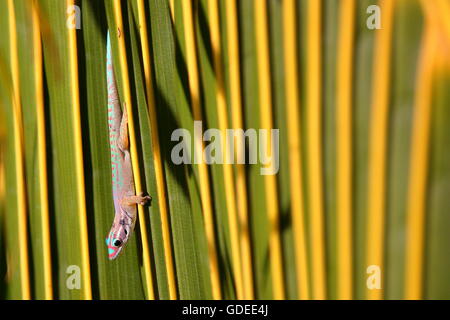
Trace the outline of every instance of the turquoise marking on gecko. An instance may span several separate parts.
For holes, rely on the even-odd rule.
[[[115,217],[109,234],[106,239],[106,243],[108,250],[108,256],[110,260],[117,258],[126,244],[134,229],[136,220],[137,204],[144,205],[150,202],[151,197],[142,194],[136,195],[135,191],[131,161],[129,149],[127,109],[125,103],[123,107],[123,115],[121,108],[115,80],[111,47],[110,36],[108,31],[107,40],[107,45],[106,68],[108,92],[108,119],[111,160],[112,176],[113,196],[115,211]]]

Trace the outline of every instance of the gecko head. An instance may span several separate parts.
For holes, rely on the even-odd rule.
[[[132,229],[130,223],[124,218],[117,216],[121,218],[115,218],[111,229],[106,241],[108,252],[108,256],[110,260],[116,259],[120,254],[122,250],[125,246],[131,234]]]

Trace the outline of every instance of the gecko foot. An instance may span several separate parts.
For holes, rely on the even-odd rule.
[[[142,191],[139,195],[135,195],[129,196],[123,198],[121,203],[125,206],[132,206],[138,204],[143,206],[152,204],[150,203],[152,199],[151,196],[143,194]]]
[[[142,193],[141,192],[137,197],[138,201],[138,205],[139,204],[143,206],[152,204],[151,203],[152,197],[148,195],[144,195],[143,191]]]

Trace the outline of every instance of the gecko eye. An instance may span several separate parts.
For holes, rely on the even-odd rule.
[[[124,231],[127,236],[128,234],[128,232],[125,228]]]
[[[115,239],[113,243],[114,245],[114,246],[118,247],[119,246],[123,243],[121,241],[116,239],[116,241]]]

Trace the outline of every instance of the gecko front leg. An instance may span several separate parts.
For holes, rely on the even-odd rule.
[[[120,133],[118,141],[118,147],[124,152],[129,150],[129,143],[127,126],[128,122],[128,115],[126,103],[124,101],[123,106],[123,111],[120,128]],[[141,192],[139,195],[127,196],[123,197],[121,201],[123,205],[128,206],[132,206],[136,204],[145,205],[151,200],[151,196],[145,196]],[[132,171],[124,174],[132,181]],[[124,160],[129,162],[130,160],[129,158],[125,158],[128,160]],[[131,163],[130,166],[131,168]]]
[[[142,205],[146,205],[152,200],[151,196],[147,195],[143,195],[145,194],[141,192],[139,195],[127,196],[122,199],[122,204],[127,206],[131,206],[137,204]]]

